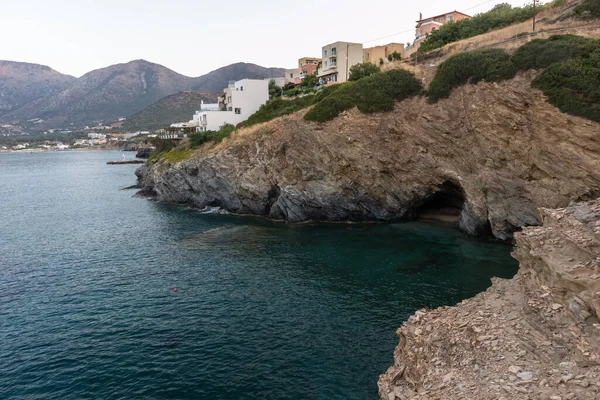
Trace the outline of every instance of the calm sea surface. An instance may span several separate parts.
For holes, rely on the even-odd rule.
[[[135,165],[107,166],[106,161],[121,158],[120,152],[65,152],[29,154],[0,154],[0,399],[377,399],[377,377],[393,363],[393,351],[398,341],[395,331],[416,309],[454,304],[488,288],[491,276],[512,277],[518,264],[510,258],[510,246],[466,239],[453,228],[419,223],[380,225],[289,225],[248,218],[202,214],[196,211],[132,197],[133,190],[119,190],[135,183]]]

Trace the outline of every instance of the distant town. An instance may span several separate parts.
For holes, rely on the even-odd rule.
[[[122,132],[122,127],[127,117],[122,117],[107,125],[87,126],[82,129],[67,128],[63,129],[52,129],[39,133],[21,132],[10,124],[0,125],[0,151],[58,151],[84,149],[124,149],[130,144],[147,144],[152,138],[171,139],[186,138],[189,133],[215,131],[226,125],[237,125],[247,119],[275,96],[288,97],[297,97],[312,93],[325,87],[349,81],[352,67],[365,63],[370,63],[380,68],[386,64],[408,58],[419,50],[422,42],[434,31],[444,24],[472,18],[468,15],[457,11],[452,11],[423,19],[421,14],[416,26],[414,42],[409,44],[395,43],[365,48],[359,43],[339,41],[322,46],[320,57],[300,57],[296,67],[285,70],[284,76],[261,79],[244,79],[230,82],[218,98],[217,103],[201,103],[189,121],[172,122],[169,126],[153,131]],[[36,118],[27,122],[35,126],[43,123],[44,119]]]

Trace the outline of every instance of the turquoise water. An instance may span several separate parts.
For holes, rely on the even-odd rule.
[[[396,329],[418,308],[453,304],[488,288],[492,276],[511,277],[517,270],[507,245],[466,239],[453,228],[419,223],[380,225],[289,225],[248,218],[201,214],[195,211],[132,197],[133,191],[120,189],[135,183],[134,166],[106,166],[105,161],[120,158],[120,152],[66,152],[33,154],[0,154],[0,399],[377,399],[377,377],[393,363],[393,350],[397,343]]]

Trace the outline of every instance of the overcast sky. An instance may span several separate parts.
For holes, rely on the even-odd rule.
[[[0,59],[30,62],[47,65],[62,73],[80,76],[94,69],[138,59],[143,59],[163,65],[187,76],[198,76],[232,63],[242,61],[270,67],[294,68],[299,57],[320,55],[321,46],[336,41],[364,43],[365,47],[392,42],[413,42],[415,22],[421,11],[425,17],[456,10],[472,15],[489,9],[501,1],[520,6],[530,0],[317,0],[293,1],[255,0],[0,0]]]

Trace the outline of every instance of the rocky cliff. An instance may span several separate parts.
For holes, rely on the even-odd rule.
[[[600,201],[596,200],[556,210],[541,209],[542,226],[526,228],[516,235],[516,248],[514,255],[520,262],[519,274],[511,280],[494,279],[492,287],[485,292],[454,307],[418,311],[398,331],[400,343],[395,352],[395,364],[379,380],[380,398],[388,400],[417,398],[436,399],[592,399],[600,398],[600,258]]]
[[[507,239],[522,226],[536,225],[541,222],[537,207],[566,207],[570,202],[591,199],[600,195],[600,124],[564,114],[546,102],[542,93],[529,87],[534,73],[526,73],[512,80],[497,84],[484,82],[455,89],[450,98],[431,106],[424,98],[413,98],[397,104],[393,112],[364,115],[354,109],[327,123],[310,123],[303,120],[303,112],[256,127],[242,130],[231,139],[214,147],[201,148],[187,161],[171,164],[163,160],[138,172],[145,193],[155,194],[160,201],[185,204],[198,207],[219,206],[233,213],[262,215],[271,218],[292,221],[317,220],[371,220],[382,221],[412,219],[430,208],[460,208],[460,225],[465,231],[475,234],[491,233],[498,238]]]

